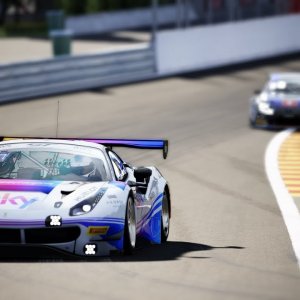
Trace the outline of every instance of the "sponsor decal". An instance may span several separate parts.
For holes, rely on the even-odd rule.
[[[106,200],[106,204],[111,206],[115,208],[116,208],[120,207],[123,203],[124,202],[120,199],[114,198],[116,199],[108,199]]]
[[[109,229],[109,226],[89,226],[87,229],[87,233],[89,236],[98,235],[106,235]]]
[[[3,191],[10,191],[31,192],[40,192],[48,194],[59,184],[62,182],[58,181],[52,181],[34,180],[12,179],[0,179],[0,190]]]
[[[61,226],[62,224],[62,218],[58,215],[51,215],[46,218],[45,225],[48,227],[54,227]]]
[[[84,253],[87,255],[95,255],[97,251],[97,245],[93,244],[88,244],[84,246]]]
[[[296,100],[284,100],[283,102],[283,106],[286,107],[297,107],[298,104]]]
[[[81,193],[78,197],[76,197],[75,201],[79,202],[93,195],[94,195],[94,194],[98,189],[98,187],[94,186],[91,187],[85,191]]]
[[[0,196],[0,208],[3,204],[3,206],[12,206],[16,207],[16,206],[21,209],[23,209],[27,207],[38,200],[39,199],[33,198],[29,199],[22,195],[13,196],[12,197],[10,193],[4,193],[4,194]]]

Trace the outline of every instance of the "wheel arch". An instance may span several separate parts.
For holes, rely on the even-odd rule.
[[[126,215],[127,203],[130,196],[133,200],[135,204],[135,199],[134,194],[131,188],[130,188],[127,194],[126,201],[124,204],[124,221],[126,217]]]

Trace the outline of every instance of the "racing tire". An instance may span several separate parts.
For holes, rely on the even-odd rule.
[[[254,110],[250,110],[249,117],[249,127],[252,128],[256,128],[257,124],[258,113],[257,110],[253,111]]]
[[[167,241],[170,229],[170,204],[168,196],[166,192],[165,191],[163,197],[162,201],[162,205],[161,224],[161,242],[163,243]]]
[[[135,208],[134,201],[132,197],[129,197],[127,202],[126,213],[125,221],[124,236],[124,254],[127,255],[131,255],[133,252],[135,248],[136,242],[136,223]]]

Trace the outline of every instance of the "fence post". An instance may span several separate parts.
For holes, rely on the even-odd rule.
[[[189,23],[189,0],[184,0],[184,26],[187,27],[188,27]]]
[[[152,43],[155,42],[155,39],[158,28],[158,7],[159,5],[158,0],[152,0]]]
[[[260,17],[262,14],[262,5],[264,1],[265,0],[256,0],[255,6],[256,4],[256,17]]]
[[[179,28],[181,27],[181,1],[183,0],[176,0],[176,15],[177,13],[176,18],[176,27]]]
[[[235,19],[235,12],[236,4],[236,0],[228,0],[226,1],[227,5],[228,13],[228,17],[229,21],[234,21]]]

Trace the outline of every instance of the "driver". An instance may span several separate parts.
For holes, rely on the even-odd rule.
[[[69,166],[64,165],[59,168],[60,174],[60,175],[64,175],[72,173],[76,175],[81,176],[87,177],[94,174],[95,172],[95,166],[91,158],[85,156],[79,155],[75,155],[71,162]]]

